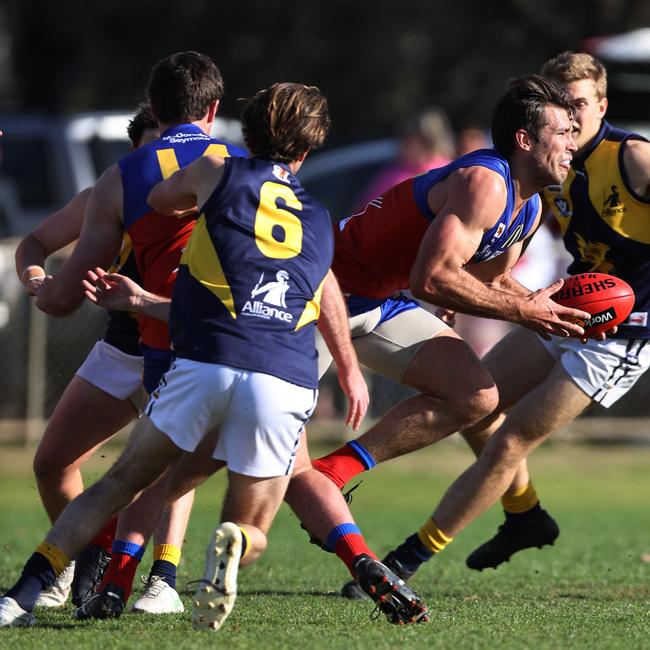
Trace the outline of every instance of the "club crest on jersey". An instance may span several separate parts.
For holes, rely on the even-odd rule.
[[[251,300],[246,301],[242,309],[242,315],[252,316],[265,319],[265,320],[274,319],[290,322],[293,320],[293,316],[290,312],[286,311],[286,293],[290,287],[289,282],[290,275],[284,270],[280,270],[275,274],[275,279],[264,283],[264,272],[262,272],[260,278],[251,292]],[[256,300],[257,296],[261,296],[261,300]]]
[[[565,198],[561,197],[557,197],[554,199],[554,203],[558,211],[562,217],[572,217],[572,212],[569,203]]]
[[[494,238],[499,238],[505,232],[506,228],[506,224],[502,223],[500,223],[497,228],[494,235]]]
[[[274,164],[272,168],[272,174],[279,180],[286,183],[290,183],[289,176],[289,172],[280,166],[281,165]]]
[[[627,210],[626,206],[621,202],[618,187],[615,185],[611,185],[609,190],[605,192],[607,195],[603,201],[603,208],[601,212],[601,217],[611,217],[624,214]]]

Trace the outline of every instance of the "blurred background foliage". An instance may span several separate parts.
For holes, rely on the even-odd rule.
[[[329,97],[334,126],[330,144],[386,135],[417,108],[434,104],[446,109],[457,127],[467,122],[484,122],[509,77],[539,69],[540,63],[564,49],[580,49],[586,38],[624,31],[650,23],[650,3],[645,0],[590,0],[583,2],[516,0],[489,2],[482,0],[418,0],[386,1],[314,0],[299,2],[290,0],[218,2],[199,0],[105,0],[94,3],[78,0],[5,0],[0,7],[0,109],[65,114],[75,111],[133,107],[142,97],[149,69],[158,59],[176,50],[195,49],[211,54],[225,76],[227,93],[222,108],[223,115],[238,116],[237,99],[280,79],[317,84]]]

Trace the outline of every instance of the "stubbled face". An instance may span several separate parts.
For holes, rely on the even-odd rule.
[[[533,141],[531,149],[542,185],[559,184],[563,183],[568,174],[573,154],[578,148],[572,136],[573,122],[565,110],[559,106],[548,105],[545,109],[547,120],[539,135],[538,141]]]
[[[598,97],[595,83],[590,79],[583,79],[563,85],[565,89],[571,97],[576,107],[576,115],[574,121],[574,130],[573,135],[579,151],[594,138],[600,128],[607,106],[607,99]]]

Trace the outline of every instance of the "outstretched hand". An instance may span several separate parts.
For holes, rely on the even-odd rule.
[[[584,339],[584,325],[592,315],[582,310],[564,306],[552,300],[552,296],[563,287],[564,280],[560,279],[547,287],[534,292],[524,298],[524,304],[519,322],[523,325],[537,332],[544,338],[548,340],[553,335],[565,337],[571,336]]]
[[[122,311],[136,311],[144,291],[139,285],[129,278],[123,275],[115,273],[109,273],[98,267],[93,271],[87,271],[87,278],[82,281],[86,297],[92,302],[108,309]]]
[[[369,403],[369,394],[366,382],[358,366],[346,373],[339,371],[339,383],[348,400],[348,412],[345,420],[345,424],[352,427],[354,431],[358,430],[367,410]]]

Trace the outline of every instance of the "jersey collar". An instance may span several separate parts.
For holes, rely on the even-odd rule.
[[[606,120],[602,120],[600,129],[592,140],[587,146],[585,150],[578,156],[573,157],[572,166],[577,169],[582,169],[586,160],[593,152],[607,135],[612,128]]]

